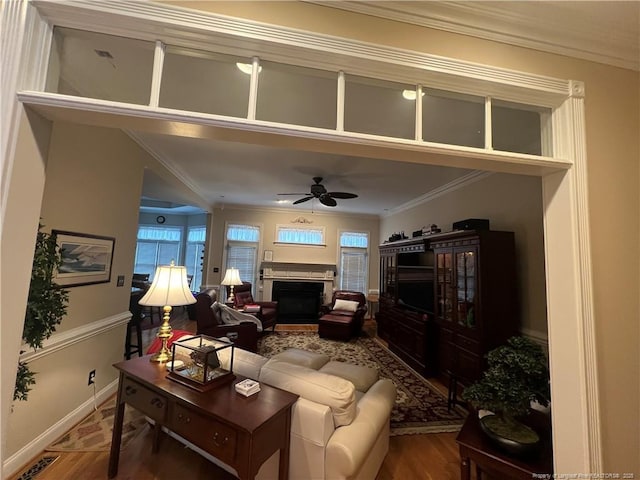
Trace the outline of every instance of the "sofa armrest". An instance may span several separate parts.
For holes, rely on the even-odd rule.
[[[382,379],[377,382],[363,395],[358,403],[358,415],[351,424],[337,428],[327,444],[326,460],[327,470],[327,478],[352,478],[359,470],[375,444],[381,431],[389,421],[396,395],[396,387],[389,379]]]

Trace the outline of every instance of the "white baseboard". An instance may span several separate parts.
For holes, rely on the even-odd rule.
[[[95,399],[92,397],[79,406],[46,430],[41,434],[3,462],[2,469],[2,479],[14,474],[32,460],[45,450],[45,448],[90,414],[94,409],[94,404],[99,405],[105,401],[117,391],[118,383],[118,379],[116,379],[96,394]]]

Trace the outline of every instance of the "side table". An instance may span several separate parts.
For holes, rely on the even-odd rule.
[[[513,479],[532,480],[534,474],[553,474],[553,459],[549,425],[544,415],[533,411],[531,425],[541,436],[541,447],[530,455],[520,457],[506,454],[491,441],[481,429],[477,413],[472,412],[467,418],[456,439],[459,448],[461,463],[461,480],[471,480],[471,461],[476,464],[476,476],[478,480],[482,479],[482,471],[498,479]]]
[[[108,473],[108,479],[117,476],[125,402],[155,421],[153,448],[154,454],[158,450],[161,428],[165,427],[235,469],[240,479],[245,480],[253,479],[262,464],[274,453],[279,450],[279,480],[286,480],[288,476],[291,408],[299,396],[264,384],[259,392],[249,397],[245,397],[235,391],[234,384],[246,378],[237,374],[235,380],[206,392],[200,392],[168,379],[165,365],[149,361],[149,355],[114,364],[120,373]]]

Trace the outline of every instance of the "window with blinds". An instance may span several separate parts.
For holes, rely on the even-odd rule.
[[[260,238],[260,228],[252,225],[232,224],[227,225],[227,243],[226,268],[234,267],[238,269],[241,281],[252,282],[252,287],[255,287],[255,283],[257,268],[257,256]]]
[[[140,226],[138,231],[134,269],[134,273],[149,274],[152,282],[157,266],[162,265],[169,265],[172,260],[178,264],[181,260],[180,254],[180,250],[183,232],[181,227],[170,227]]]
[[[340,232],[340,289],[345,290],[351,290],[367,294],[368,276],[368,233],[362,232]]]

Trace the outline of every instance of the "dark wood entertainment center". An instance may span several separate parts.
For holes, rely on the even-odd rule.
[[[435,376],[460,388],[478,379],[486,365],[485,354],[518,333],[519,317],[514,232],[483,230],[462,230],[388,242],[380,245],[380,286],[379,311],[376,316],[379,336],[387,341],[391,350],[424,376]]]

